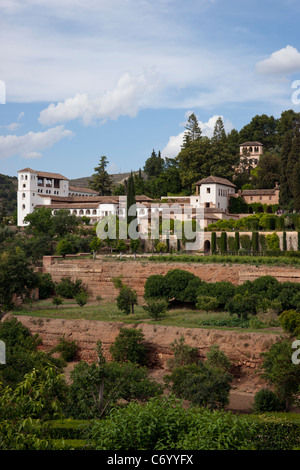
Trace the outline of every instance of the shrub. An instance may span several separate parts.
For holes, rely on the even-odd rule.
[[[247,319],[249,314],[256,314],[257,295],[249,294],[247,290],[244,295],[242,294],[236,294],[233,298],[228,301],[226,305],[226,309],[232,314],[237,314],[239,318],[243,318]]]
[[[263,327],[265,326],[264,323],[262,321],[254,316],[252,316],[249,320],[249,327],[255,329],[265,328]]]
[[[75,299],[78,305],[82,307],[86,304],[88,299],[88,294],[84,291],[82,291],[75,295]]]
[[[165,380],[176,397],[188,400],[194,405],[197,405],[214,409],[226,406],[229,402],[230,383],[232,380],[232,376],[226,372],[216,368],[208,366],[199,362],[197,365],[193,364],[173,369],[170,375],[165,376]]]
[[[205,296],[198,296],[197,298],[196,307],[197,309],[207,311],[213,311],[217,310],[219,306],[219,302],[215,297]]]
[[[55,285],[50,274],[48,273],[37,273],[38,277],[39,299],[45,299],[49,298],[53,294],[55,287]]]
[[[64,258],[65,258],[66,254],[70,254],[74,253],[73,243],[66,239],[63,239],[59,241],[56,248],[56,253]]]
[[[284,310],[279,317],[279,320],[282,327],[285,331],[291,334],[296,336],[300,335],[300,313],[295,310]]]
[[[148,378],[148,372],[146,367],[142,367],[136,364],[130,363],[105,362],[100,367],[97,363],[90,364],[82,361],[75,366],[71,374],[72,384],[70,385],[67,406],[67,414],[78,419],[99,419],[105,415],[110,413],[113,407],[118,408],[117,403],[120,399],[131,401],[146,401],[151,397],[161,395],[163,391],[161,385]]]
[[[168,307],[168,303],[166,300],[162,299],[149,299],[146,304],[143,308],[148,314],[150,317],[155,319],[156,320],[161,317],[165,315]]]
[[[60,352],[62,357],[66,362],[70,362],[75,360],[77,356],[79,350],[79,346],[77,345],[75,341],[70,341],[65,339],[65,337],[61,337],[63,338],[59,338],[59,342],[57,346],[56,346],[51,350],[51,354],[55,352]]]
[[[266,389],[262,389],[256,393],[254,399],[254,411],[259,412],[269,412],[280,411],[284,410],[285,404],[281,402],[273,391]]]
[[[274,251],[275,250],[279,250],[280,248],[279,238],[276,232],[272,233],[274,234],[270,234],[266,235],[266,239],[267,243],[269,249]]]
[[[52,304],[56,306],[57,309],[58,307],[58,306],[63,304],[63,300],[61,296],[53,296],[52,300]]]
[[[246,252],[250,252],[251,251],[252,243],[250,237],[247,235],[240,235],[239,240],[240,238],[240,245]]]
[[[215,367],[223,370],[228,372],[230,369],[232,365],[230,361],[223,351],[222,351],[218,345],[214,345],[212,346],[211,346],[207,354],[207,359],[206,364],[212,367]]]
[[[173,354],[173,358],[169,359],[167,363],[169,371],[175,368],[182,366],[198,363],[199,359],[199,353],[197,348],[189,346],[185,342],[184,336],[181,336],[179,340],[175,339],[171,344],[171,350]]]
[[[78,279],[74,281],[72,281],[70,277],[67,277],[63,279],[55,286],[55,293],[60,296],[64,298],[71,299],[75,297],[78,293],[84,290],[85,290],[82,284],[82,280]]]
[[[141,330],[137,330],[133,328],[120,328],[119,334],[110,348],[110,351],[114,360],[118,362],[130,362],[142,365],[146,365],[147,361],[147,349],[144,343],[144,335]]]
[[[120,288],[119,294],[117,297],[117,308],[127,314],[134,313],[134,305],[137,305],[137,295],[136,291],[128,286],[124,285]]]
[[[145,299],[152,298],[162,298],[167,297],[166,294],[165,284],[163,275],[152,275],[147,278],[144,288],[144,295]]]
[[[97,450],[124,450],[128,451],[145,450],[214,450],[228,450],[249,449],[253,448],[252,440],[254,436],[254,425],[245,420],[241,420],[229,412],[204,410],[197,407],[184,409],[180,403],[172,398],[152,398],[144,405],[136,403],[130,403],[126,408],[115,408],[106,419],[92,423],[88,440],[93,442]]]

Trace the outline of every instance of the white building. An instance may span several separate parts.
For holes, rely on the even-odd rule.
[[[60,209],[67,209],[69,213],[80,217],[85,216],[89,218],[92,225],[107,216],[112,215],[125,216],[126,201],[120,196],[98,196],[96,192],[89,189],[70,186],[67,178],[60,174],[35,171],[29,168],[18,171],[18,226],[26,226],[25,218],[27,214],[32,213],[35,208],[47,207],[54,213]],[[239,217],[228,213],[229,198],[235,193],[235,185],[226,179],[211,176],[196,183],[196,194],[186,198],[165,198],[166,202],[157,203],[147,196],[142,195],[136,196],[137,222],[142,233],[146,234],[161,214],[164,220],[170,213],[170,219],[185,221],[193,219],[199,219],[199,209],[203,209],[203,227],[220,219],[238,218]]]
[[[36,206],[45,205],[49,205],[53,198],[63,199],[65,201],[75,194],[79,196],[89,196],[93,197],[97,195],[95,191],[83,188],[78,188],[70,187],[68,178],[60,174],[32,170],[31,168],[25,168],[25,169],[18,171],[18,191],[17,195],[18,217],[18,225],[23,226],[27,225],[24,220],[27,214],[31,214]]]
[[[196,183],[196,195],[190,196],[190,202],[193,207],[200,207],[201,205],[206,209],[218,209],[219,211],[228,212],[229,203],[229,199],[235,192],[236,186],[227,179],[213,176],[211,176],[202,179]]]

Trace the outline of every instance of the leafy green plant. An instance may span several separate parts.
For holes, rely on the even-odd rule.
[[[199,362],[198,364],[193,364],[185,366],[174,368],[170,374],[165,376],[165,380],[171,391],[176,397],[188,400],[194,405],[197,405],[213,409],[218,408],[222,408],[229,403],[230,384],[232,380],[232,376],[228,373],[220,369]]]
[[[260,390],[255,394],[253,407],[255,412],[265,412],[280,411],[284,410],[285,405],[284,402],[280,401],[274,392],[268,389],[264,389],[266,388]]]
[[[56,296],[58,295],[54,296],[53,296],[52,300],[52,304],[56,306],[57,309],[58,307],[58,306],[63,304],[63,300],[61,296]]]
[[[130,362],[142,365],[146,365],[147,361],[147,349],[144,343],[144,335],[141,330],[137,330],[133,328],[120,328],[119,333],[114,342],[111,346],[110,351],[114,360],[118,362]]]
[[[88,296],[87,292],[83,291],[82,291],[75,295],[75,300],[79,306],[83,307],[87,302],[88,298]]]
[[[179,340],[175,339],[171,344],[170,347],[173,354],[173,357],[168,360],[167,363],[168,369],[171,370],[178,367],[193,364],[197,364],[199,360],[199,352],[197,348],[185,344],[185,339],[182,335]]]
[[[168,303],[166,300],[162,299],[149,299],[146,304],[146,305],[143,306],[143,309],[147,312],[149,316],[155,320],[157,320],[165,315],[168,307]]]
[[[62,357],[66,362],[70,362],[75,360],[77,357],[79,351],[79,347],[75,341],[70,341],[65,339],[65,337],[60,337],[59,340],[58,345],[53,348],[52,347],[51,354],[55,352],[60,352]]]
[[[207,311],[215,311],[217,310],[219,306],[219,302],[215,297],[207,296],[198,296],[197,298],[196,307],[197,309]]]

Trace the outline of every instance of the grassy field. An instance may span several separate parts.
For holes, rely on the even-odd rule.
[[[84,307],[80,307],[71,300],[64,300],[63,304],[57,307],[52,305],[51,299],[34,301],[31,305],[25,305],[16,309],[10,313],[17,315],[28,315],[33,317],[50,318],[75,319],[79,319],[110,322],[112,321],[128,323],[146,323],[191,328],[198,328],[221,329],[241,331],[254,331],[264,333],[274,333],[274,329],[267,326],[263,328],[251,328],[248,321],[239,320],[236,315],[231,315],[227,312],[207,312],[189,309],[170,309],[165,316],[157,321],[151,320],[141,305],[136,305],[134,314],[126,315],[118,309],[116,303],[102,303],[98,304],[92,303],[88,303]]]

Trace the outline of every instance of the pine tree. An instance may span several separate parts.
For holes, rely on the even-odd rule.
[[[93,176],[91,181],[90,184],[91,189],[97,191],[100,196],[109,195],[111,195],[111,189],[112,183],[109,175],[106,170],[107,164],[108,166],[108,161],[106,156],[101,156],[100,161],[98,166],[94,168],[95,172],[96,172]]]
[[[193,112],[189,117],[187,123],[185,127],[186,130],[184,134],[184,139],[183,148],[187,147],[190,143],[197,140],[201,138],[202,132],[199,126],[199,124],[196,116]]]

